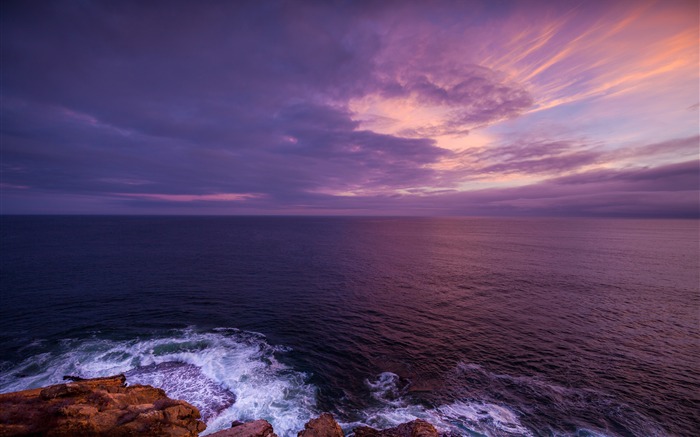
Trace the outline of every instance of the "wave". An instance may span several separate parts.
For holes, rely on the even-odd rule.
[[[295,436],[307,421],[319,414],[316,404],[316,387],[308,382],[310,375],[287,366],[276,358],[290,351],[286,347],[269,345],[262,334],[230,328],[221,328],[203,333],[194,329],[177,330],[153,337],[122,340],[98,338],[64,340],[56,344],[36,342],[27,346],[25,353],[31,357],[16,365],[5,364],[0,367],[0,392],[16,391],[64,382],[63,375],[75,375],[88,378],[124,373],[129,384],[147,384],[162,388],[173,398],[183,399],[198,407],[207,426],[206,434],[229,427],[233,420],[267,419],[281,437]],[[384,372],[371,379],[364,380],[367,391],[366,405],[360,410],[344,411],[342,405],[336,406],[335,414],[345,433],[351,433],[353,428],[364,425],[382,429],[417,419],[424,419],[433,424],[444,435],[505,437],[541,435],[524,423],[524,411],[529,407],[523,403],[505,404],[482,392],[463,393],[448,397],[448,402],[436,405],[429,405],[416,401],[409,393],[410,382],[391,372]],[[474,363],[460,363],[456,368],[451,382],[457,387],[480,386],[498,393],[503,387],[493,382],[505,381],[522,392],[535,393],[549,401],[554,401],[570,418],[576,408],[591,408],[591,401],[603,408],[615,408],[619,411],[621,406],[599,396],[588,396],[532,378],[495,374]],[[549,429],[544,425],[545,433],[557,436],[601,437],[605,434],[580,428],[574,432],[560,433]],[[637,422],[635,428],[653,430],[648,422]],[[529,401],[540,402],[539,397],[530,396]],[[583,405],[578,401],[587,401],[590,405]],[[655,431],[646,435],[661,435]],[[612,414],[598,411],[599,415]]]
[[[315,387],[307,383],[308,375],[290,368],[279,362],[274,355],[286,352],[286,348],[268,345],[263,335],[234,329],[223,328],[208,332],[198,332],[192,329],[178,330],[161,337],[123,341],[94,338],[63,340],[54,350],[35,355],[19,364],[3,371],[0,377],[0,392],[9,392],[63,382],[63,375],[76,375],[89,378],[125,373],[130,384],[148,384],[163,388],[169,396],[186,400],[199,408],[207,425],[206,434],[229,427],[233,420],[247,421],[262,418],[271,422],[279,436],[294,435],[317,413],[315,406]]]
[[[379,428],[393,427],[405,422],[422,419],[432,423],[442,435],[494,436],[532,436],[536,435],[522,424],[515,412],[504,406],[478,401],[457,401],[432,408],[413,402],[406,394],[408,383],[403,383],[398,375],[390,372],[383,372],[373,381],[365,381],[372,397],[379,405],[363,410],[361,420],[348,423],[340,423],[345,431],[361,425]]]
[[[553,436],[569,436],[642,435],[653,437],[663,437],[668,435],[654,420],[647,417],[628,404],[605,392],[591,388],[563,386],[537,376],[512,375],[494,372],[476,363],[460,362],[446,379],[453,390],[452,397],[460,398],[469,397],[487,401],[493,399],[498,399],[510,405],[518,405],[521,418],[527,416],[529,424],[539,430],[545,430]],[[561,430],[558,426],[568,429],[576,429],[572,431]]]

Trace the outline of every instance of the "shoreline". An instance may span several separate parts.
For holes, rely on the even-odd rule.
[[[35,435],[70,436],[100,435],[105,436],[126,436],[133,435],[195,437],[206,431],[206,424],[202,421],[199,409],[186,401],[169,398],[163,389],[147,385],[127,385],[127,376],[121,374],[107,377],[85,379],[73,376],[64,376],[65,383],[14,392],[0,394],[0,437]],[[439,437],[438,432],[432,424],[419,419],[391,428],[380,430],[365,426],[355,427],[351,433],[356,437]],[[278,437],[270,423],[262,419],[245,422],[234,421],[230,427],[207,435],[218,437]],[[305,428],[297,433],[297,437],[345,437],[342,429],[330,413],[325,412],[305,423]]]

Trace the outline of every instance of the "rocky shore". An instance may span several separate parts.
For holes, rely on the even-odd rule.
[[[90,379],[66,377],[70,382],[34,389],[0,395],[0,437],[9,436],[162,436],[182,437],[197,436],[207,428],[197,408],[185,401],[170,399],[163,390],[146,385],[127,386],[124,374],[111,377]],[[436,430],[430,423],[420,420],[415,420],[390,429],[379,430],[368,427],[358,427],[353,430],[355,437],[439,437]],[[271,424],[263,419],[247,422],[233,422],[231,427],[208,435],[215,437],[277,437]],[[299,431],[297,437],[344,437],[344,433],[331,414],[323,413],[317,418],[307,422],[304,429]]]

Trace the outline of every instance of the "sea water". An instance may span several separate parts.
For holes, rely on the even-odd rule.
[[[347,433],[360,424],[386,428],[416,418],[424,418],[449,435],[562,436],[695,435],[699,428],[699,362],[698,221],[597,219],[187,217],[2,217],[0,231],[0,392],[6,392],[61,382],[64,375],[91,377],[125,373],[130,384],[149,384],[164,388],[171,397],[184,399],[199,407],[210,432],[229,427],[232,420],[268,419],[281,437],[295,435],[309,419],[326,410],[333,413]]]

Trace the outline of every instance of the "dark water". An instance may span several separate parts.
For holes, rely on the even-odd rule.
[[[228,426],[233,419],[268,418],[281,435],[293,435],[318,411],[332,411],[347,431],[359,423],[385,427],[422,416],[445,432],[466,435],[697,435],[700,425],[700,316],[698,222],[657,220],[543,219],[35,217],[1,217],[0,392],[59,382],[64,374],[95,376],[126,372],[130,381],[154,384],[201,407],[211,431]]]

